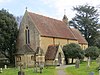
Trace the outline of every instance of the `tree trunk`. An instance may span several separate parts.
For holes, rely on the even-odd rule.
[[[13,66],[15,66],[15,57],[14,56],[10,56],[9,61],[10,61],[10,65]]]
[[[68,64],[68,58],[65,58],[66,64]]]
[[[73,60],[74,60],[72,57],[72,63],[73,65]]]

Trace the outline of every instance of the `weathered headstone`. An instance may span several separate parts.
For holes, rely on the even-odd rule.
[[[20,68],[20,72],[19,70],[18,75],[25,75],[23,71],[22,72],[22,68],[23,64],[21,62],[19,66]]]
[[[78,68],[79,68],[80,62],[79,58],[77,58],[75,63],[75,67]]]
[[[23,71],[19,71],[18,74],[19,75],[25,75]]]
[[[44,65],[42,64],[40,64],[40,73],[42,73]]]
[[[89,75],[94,75],[94,72],[90,72]]]
[[[4,65],[4,69],[7,69],[7,65]]]
[[[98,69],[99,71],[99,75],[100,75],[100,68]]]
[[[97,60],[98,66],[99,75],[100,75],[100,54],[99,57],[95,60]]]
[[[2,73],[3,72],[1,67],[0,69],[0,73]]]
[[[88,66],[87,64],[88,68],[90,68],[90,62],[91,60],[89,56],[88,61]]]
[[[40,73],[42,73],[42,69],[44,68],[40,67]]]
[[[96,59],[98,64],[98,68],[100,68],[100,54],[99,57]]]
[[[38,68],[38,63],[36,63],[34,68],[34,72],[38,73],[37,72]]]

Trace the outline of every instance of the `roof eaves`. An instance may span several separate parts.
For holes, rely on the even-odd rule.
[[[64,38],[65,37],[57,37],[44,35],[41,34],[41,37],[44,37],[55,38],[65,39],[68,40],[66,39],[71,40],[78,40],[76,38],[72,38],[68,37]]]

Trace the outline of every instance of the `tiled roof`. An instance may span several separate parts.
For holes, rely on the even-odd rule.
[[[80,44],[89,44],[87,42],[78,29],[72,28],[71,29],[72,31],[75,36]]]
[[[54,60],[56,56],[58,49],[59,45],[49,45],[45,56],[45,60]]]
[[[21,49],[18,50],[16,54],[34,54],[34,52],[32,48],[28,45],[24,45]]]
[[[41,36],[55,37],[62,38],[73,39],[77,40],[76,39],[72,33],[69,27],[62,21],[54,19],[44,16],[29,12],[28,13],[32,20],[39,32]]]

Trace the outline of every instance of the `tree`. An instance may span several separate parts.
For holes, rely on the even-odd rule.
[[[79,57],[77,58],[81,58],[80,59],[84,57],[84,56],[83,52],[81,48],[78,44],[72,43],[70,44],[66,44],[63,48],[64,53],[66,61],[67,61],[68,58],[72,58],[72,62],[73,64],[73,59]]]
[[[96,37],[97,36],[98,36],[97,28],[98,26],[98,17],[99,15],[97,9],[96,10],[94,6],[84,5],[80,5],[72,8],[74,9],[72,10],[77,11],[76,15],[72,20],[71,22],[70,20],[70,25],[71,25],[78,29],[84,36],[87,41],[88,41],[89,45],[90,46],[94,45],[94,44]]]
[[[17,16],[16,19],[18,26],[19,27],[22,20],[22,17],[24,16]]]
[[[88,57],[93,58],[91,59],[96,59],[99,55],[100,53],[98,47],[94,46],[90,46],[92,47],[88,47],[85,51],[85,56]]]
[[[98,31],[99,33],[99,35],[96,39],[94,45],[95,43],[95,47],[96,45],[100,50],[100,31]]]
[[[16,39],[18,31],[17,26],[16,20],[15,20],[14,16],[4,9],[3,9],[1,10],[0,11],[0,50],[2,54],[3,54],[9,59],[10,63],[14,63],[14,54],[16,50]]]
[[[99,49],[100,47],[100,37],[98,37],[95,42],[95,44]]]

